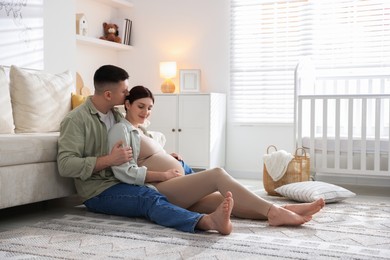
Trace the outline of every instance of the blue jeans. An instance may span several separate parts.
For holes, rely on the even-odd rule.
[[[179,161],[181,164],[184,170],[186,176],[188,174],[194,173],[193,169],[187,164],[182,160],[179,160]]]
[[[122,183],[113,186],[107,189],[100,194],[84,202],[84,204],[91,212],[130,217],[145,217],[145,218],[163,226],[174,228],[182,231],[194,233],[195,232],[195,228],[199,220],[203,216],[202,214],[190,211],[177,206],[170,203],[164,195],[153,189],[144,186],[140,186]]]

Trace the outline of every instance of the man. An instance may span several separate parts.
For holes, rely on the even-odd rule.
[[[216,230],[223,234],[229,234],[232,229],[230,219],[230,215],[233,202],[231,194],[227,194],[225,199],[214,213],[208,215],[192,212],[169,203],[166,197],[151,188],[123,183],[116,179],[110,166],[118,166],[130,160],[133,154],[129,147],[122,147],[122,140],[115,144],[111,151],[108,151],[108,130],[123,117],[121,113],[113,107],[117,105],[122,105],[128,92],[128,73],[121,68],[111,65],[104,65],[97,70],[94,75],[94,83],[95,91],[93,95],[87,98],[86,102],[70,112],[63,120],[61,124],[57,159],[60,176],[74,178],[77,192],[81,197],[85,206],[92,212],[131,217],[144,217],[161,225],[188,232],[195,232],[195,228],[203,230]]]

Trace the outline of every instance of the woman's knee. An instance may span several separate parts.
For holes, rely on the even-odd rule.
[[[230,176],[223,168],[219,167],[214,167],[216,168],[211,169],[211,172],[218,178],[230,178]]]

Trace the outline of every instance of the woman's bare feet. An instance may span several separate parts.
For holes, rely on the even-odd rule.
[[[313,216],[302,216],[295,213],[285,208],[274,205],[272,205],[268,213],[268,221],[271,226],[281,226],[285,225],[292,226],[296,226],[301,225],[311,220]]]
[[[325,203],[324,199],[321,198],[311,203],[292,204],[288,204],[282,207],[293,212],[299,215],[304,216],[311,216],[318,212],[319,211],[324,207]]]
[[[230,218],[234,202],[231,192],[227,192],[225,197],[223,201],[213,213],[203,216],[199,221],[196,228],[203,230],[215,230],[224,235],[230,234],[232,230],[232,224]]]

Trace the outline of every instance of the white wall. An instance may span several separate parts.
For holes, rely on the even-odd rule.
[[[59,73],[68,70],[74,72],[76,67],[75,58],[75,38],[74,40],[75,28],[74,13],[75,11],[74,6],[75,0],[58,0],[54,1],[50,0],[44,0],[44,69],[49,72],[54,73]]]
[[[293,125],[247,126],[242,126],[229,123],[227,129],[227,147],[226,168],[232,176],[241,178],[256,179],[262,179],[263,161],[262,157],[266,153],[268,145],[275,145],[280,150],[285,150],[289,152],[294,152]]]
[[[163,81],[159,76],[159,62],[172,60],[177,62],[178,69],[201,69],[201,92],[219,92],[226,93],[229,85],[229,0],[166,0],[162,1],[156,0],[132,0],[134,7],[129,15],[133,21],[132,34],[132,44],[135,50],[128,52],[123,52],[119,62],[129,71],[131,76],[130,81],[131,85],[141,84],[147,86],[156,93],[161,93],[160,86]],[[179,87],[179,76],[172,81]]]

